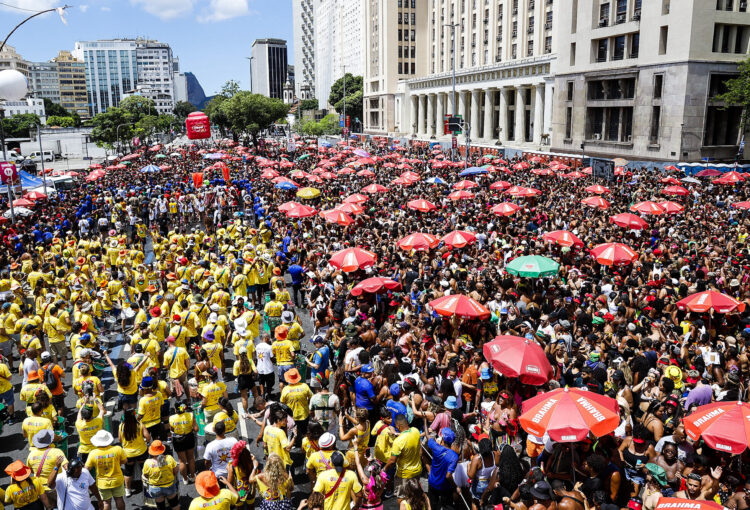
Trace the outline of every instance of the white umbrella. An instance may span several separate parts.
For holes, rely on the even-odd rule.
[[[700,184],[700,181],[694,178],[690,177],[686,177],[681,179],[679,179],[683,182],[695,184]]]
[[[108,156],[107,159],[109,161],[113,161],[117,159],[119,157],[115,155],[111,155],[113,156]]]
[[[171,157],[179,157],[183,156],[179,153],[175,152],[168,155]]]
[[[14,210],[15,215],[20,216],[29,216],[33,214],[33,211],[25,207],[15,207]],[[11,211],[10,209],[3,213],[3,217],[7,218],[11,218]]]

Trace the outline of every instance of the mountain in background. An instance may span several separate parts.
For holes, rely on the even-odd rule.
[[[207,98],[204,91],[198,80],[192,72],[185,72],[187,88],[187,100],[199,110],[203,108],[205,104],[211,98]]]

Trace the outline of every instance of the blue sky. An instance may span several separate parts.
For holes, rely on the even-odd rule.
[[[72,50],[76,40],[146,37],[169,43],[175,55],[179,56],[181,70],[194,72],[208,96],[216,93],[223,83],[230,79],[238,80],[243,89],[249,89],[249,64],[245,57],[249,56],[253,39],[272,37],[286,39],[288,43],[288,61],[293,64],[292,27],[292,0],[66,0],[75,6],[66,11],[67,26],[63,24],[57,15],[48,14],[31,20],[19,29],[8,41],[28,61],[45,61],[56,56],[60,49]],[[31,13],[8,6],[31,10],[40,10],[66,4],[65,0],[0,0],[0,37],[4,38],[13,26]]]

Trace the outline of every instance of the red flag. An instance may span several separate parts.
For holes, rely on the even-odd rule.
[[[192,172],[192,177],[194,184],[195,187],[198,188],[202,186],[204,177],[202,172],[194,172],[193,174]]]
[[[225,182],[229,183],[230,181],[230,172],[228,166],[224,163],[222,162],[221,166],[222,170],[222,174],[225,181]]]

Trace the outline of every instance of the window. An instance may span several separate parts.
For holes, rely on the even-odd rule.
[[[411,62],[411,73],[412,75],[415,74],[415,63],[413,62]]]
[[[398,29],[398,41],[402,41],[402,30],[400,29]]]
[[[415,58],[415,46],[411,46],[410,49],[410,54],[411,58]]]
[[[639,52],[639,44],[640,34],[638,33],[634,33],[631,37],[631,45],[630,58],[638,58]]]
[[[662,96],[663,82],[664,74],[655,74],[654,77],[654,86],[653,99],[660,99]]]
[[[565,139],[572,139],[572,115],[573,107],[567,107],[566,110],[565,133]]]
[[[571,101],[573,100],[574,88],[574,82],[572,81],[568,81],[566,85],[566,95],[567,101]]]
[[[527,56],[531,57],[534,53],[534,43],[532,40],[528,40],[530,41],[527,41]]]
[[[544,51],[546,55],[552,52],[552,38],[553,37],[549,36],[545,38],[545,47]]]
[[[403,22],[402,18],[402,14],[400,11],[398,14],[398,23],[400,26]]]
[[[599,15],[600,22],[600,26],[607,26],[610,16],[610,3],[605,3],[600,5],[600,17]]]
[[[411,14],[411,25],[416,25],[415,20],[415,14],[413,11]]]
[[[604,62],[607,60],[608,46],[608,39],[600,39],[597,44],[597,53],[596,62]]]
[[[613,60],[623,60],[625,55],[625,35],[615,37],[614,42]]]
[[[670,0],[662,0],[662,15],[668,15],[670,12]]]
[[[403,74],[402,69],[403,71],[403,66],[402,62],[398,62],[398,74]]]
[[[398,47],[398,58],[402,58],[402,47],[400,44]]]
[[[661,106],[653,106],[652,109],[651,126],[650,124],[649,143],[652,144],[658,144],[659,140],[660,124],[660,120]]]
[[[512,59],[516,59],[517,57],[517,45],[515,44],[514,43],[511,47],[511,57]]]
[[[570,48],[570,64],[571,66],[575,66],[576,58],[576,43],[571,43]]]
[[[668,31],[668,26],[662,26],[660,30],[659,45],[659,55],[663,55],[667,53]]]
[[[410,32],[410,39],[411,41],[415,41],[415,31],[413,28]]]

